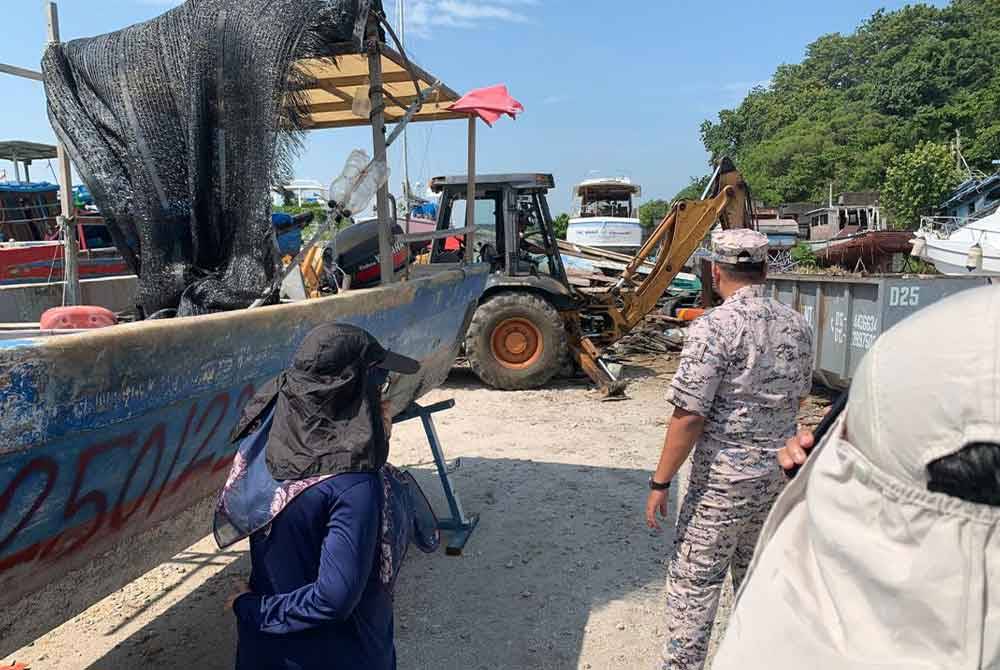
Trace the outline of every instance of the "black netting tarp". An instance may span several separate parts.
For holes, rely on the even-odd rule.
[[[294,63],[301,58],[326,57],[359,49],[369,8],[380,11],[380,0],[191,0],[158,18],[112,33],[49,47],[42,60],[50,121],[105,217],[116,245],[139,278],[137,303],[147,315],[179,306],[178,314],[193,314],[245,307],[268,290],[276,276],[276,255],[270,222],[270,186],[287,171],[289,155],[296,143],[301,111],[297,94],[304,82]]]

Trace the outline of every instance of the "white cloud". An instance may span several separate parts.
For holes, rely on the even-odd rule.
[[[430,36],[435,29],[445,28],[458,29],[474,29],[493,23],[526,23],[530,21],[527,9],[538,4],[539,0],[406,0],[404,9],[406,34],[425,38]],[[389,10],[394,10],[394,5],[387,4]]]

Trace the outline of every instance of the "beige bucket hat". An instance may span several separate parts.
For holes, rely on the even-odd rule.
[[[869,668],[975,670],[1000,668],[1000,509],[928,491],[926,465],[973,442],[1000,442],[1000,286],[968,290],[923,310],[883,334],[863,360],[855,376],[847,409],[798,475],[779,498],[766,523],[712,670],[834,670]]]

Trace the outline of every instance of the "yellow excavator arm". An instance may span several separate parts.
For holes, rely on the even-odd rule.
[[[600,359],[601,351],[623,337],[644,319],[655,307],[674,279],[717,221],[726,229],[753,227],[752,205],[746,183],[728,158],[724,158],[719,164],[707,190],[708,197],[702,200],[677,202],[656,228],[630,263],[617,283],[607,291],[592,296],[592,303],[583,309],[589,314],[602,316],[606,325],[602,333],[582,335],[579,325],[570,324],[571,346],[582,368],[606,392],[612,394],[620,393],[622,388]],[[655,254],[651,270],[643,276],[638,271]]]

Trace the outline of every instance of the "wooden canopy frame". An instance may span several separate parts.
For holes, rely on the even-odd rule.
[[[299,64],[313,81],[305,91],[306,96],[307,126],[313,130],[370,125],[370,119],[356,116],[353,111],[358,96],[367,96],[372,84],[372,70],[369,55],[357,53],[338,56],[335,61],[317,60],[300,61]],[[383,111],[386,123],[395,123],[402,119],[411,105],[418,100],[418,92],[413,81],[419,84],[420,92],[429,92],[420,108],[410,118],[409,123],[468,118],[465,114],[448,111],[448,107],[459,99],[459,95],[421,68],[406,61],[401,54],[383,43],[378,43],[380,75],[385,107]]]

